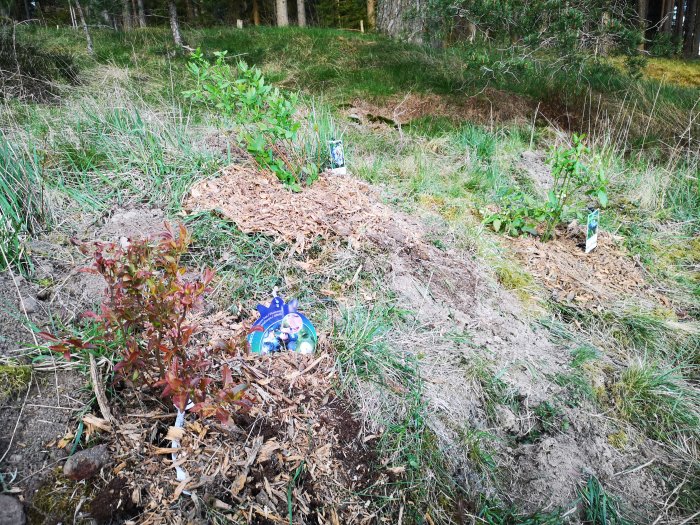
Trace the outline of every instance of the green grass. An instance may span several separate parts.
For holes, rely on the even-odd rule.
[[[44,200],[43,190],[44,188],[38,151],[30,144],[16,142],[0,129],[0,271],[8,266],[18,266],[22,271],[26,271],[31,263],[26,256],[23,240],[49,223],[50,216]]]
[[[606,492],[598,479],[592,476],[588,480],[586,484],[579,492],[580,497],[583,509],[582,523],[589,525],[632,525],[632,521],[625,518],[621,511],[619,503],[617,499]]]
[[[677,441],[685,434],[697,440],[700,435],[700,392],[682,376],[682,370],[668,368],[650,361],[638,360],[624,370],[619,380],[612,388],[613,401],[621,416],[645,431],[653,438],[671,442]]]
[[[370,488],[368,495],[378,499],[389,510],[395,513],[398,505],[406,505],[405,519],[410,523],[418,523],[427,510],[437,519],[445,519],[445,506],[449,509],[451,500],[456,489],[435,435],[427,426],[427,405],[423,398],[423,386],[416,357],[407,352],[401,352],[398,341],[403,329],[401,325],[408,312],[395,309],[389,304],[377,305],[370,309],[358,306],[341,310],[341,318],[330,337],[335,350],[342,391],[366,392],[378,405],[369,416],[374,425],[384,427],[377,448],[381,458],[391,466],[404,467],[406,471],[389,485]]]

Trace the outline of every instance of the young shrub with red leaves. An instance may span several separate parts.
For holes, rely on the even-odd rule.
[[[203,296],[215,274],[207,268],[199,278],[192,280],[184,278],[186,269],[180,264],[181,258],[188,248],[191,238],[186,228],[181,224],[177,233],[166,223],[166,230],[158,240],[150,239],[136,240],[124,243],[99,243],[79,245],[82,252],[94,256],[94,267],[83,271],[101,275],[106,281],[106,294],[100,313],[88,312],[83,316],[94,319],[99,325],[105,343],[112,343],[119,348],[122,359],[114,368],[126,382],[136,386],[147,385],[160,389],[163,397],[170,399],[179,410],[184,410],[189,401],[196,403],[192,410],[206,417],[214,415],[223,422],[227,421],[232,410],[247,410],[253,405],[245,396],[247,385],[236,382],[228,366],[222,366],[219,377],[215,377],[210,357],[200,349],[187,349],[196,327],[188,321],[188,314],[201,305]],[[44,337],[52,342],[51,349],[63,353],[69,360],[71,352],[88,351],[92,346],[76,338],[60,338],[43,332]]]

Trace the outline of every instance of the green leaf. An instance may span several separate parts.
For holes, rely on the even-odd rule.
[[[500,219],[496,219],[494,220],[493,221],[493,227],[496,232],[499,232],[501,228],[502,225],[502,221]]]
[[[602,207],[607,207],[608,201],[608,197],[606,191],[602,189],[598,190],[597,195],[599,202]]]

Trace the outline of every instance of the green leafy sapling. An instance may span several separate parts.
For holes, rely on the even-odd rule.
[[[601,207],[606,207],[608,203],[607,187],[608,181],[601,169],[593,169],[585,162],[590,150],[585,144],[583,135],[573,134],[572,139],[572,146],[568,148],[553,148],[548,161],[552,166],[552,172],[554,183],[547,196],[546,211],[546,228],[542,238],[545,242],[551,239],[557,227],[562,221],[568,206],[583,194],[591,200],[597,201]]]
[[[270,170],[284,183],[297,191],[304,175],[315,170],[306,168],[304,160],[295,155],[299,123],[294,119],[298,98],[296,94],[281,91],[267,82],[259,68],[247,65],[244,61],[239,61],[234,65],[227,63],[227,51],[215,52],[215,63],[209,62],[198,48],[192,55],[187,67],[196,81],[195,88],[183,92],[184,96],[194,102],[210,106],[242,128],[241,136],[248,151],[260,166]]]
[[[547,193],[546,202],[538,202],[532,197],[521,192],[511,190],[502,195],[499,202],[500,208],[497,212],[485,214],[484,224],[491,226],[495,231],[513,236],[528,234],[537,235],[540,231],[543,242],[553,238],[556,229],[571,212],[571,208],[580,209],[587,205],[596,204],[605,208],[608,203],[608,180],[603,171],[589,165],[590,150],[585,144],[583,135],[573,134],[571,147],[552,149],[548,161],[552,166],[553,185]]]

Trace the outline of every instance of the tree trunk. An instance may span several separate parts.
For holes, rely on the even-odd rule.
[[[287,4],[287,0],[276,0],[276,11],[277,27],[287,27],[289,24],[288,17]]]
[[[673,14],[674,0],[665,0],[664,4],[664,8],[662,13],[663,21],[663,32],[670,35],[672,30],[672,24]]]
[[[29,0],[24,0],[25,16],[26,16],[25,20],[30,20],[31,18],[31,11],[30,7]]]
[[[299,27],[306,27],[306,21],[305,0],[297,0],[297,18]]]
[[[144,6],[144,0],[137,0],[138,12],[138,19],[139,25],[142,29],[146,27],[146,18]]]
[[[93,55],[94,53],[93,44],[86,20],[83,11],[82,7],[79,0],[75,0],[76,7],[84,33],[85,33],[87,44],[87,50],[89,54]]]
[[[638,10],[639,27],[642,35],[642,39],[638,47],[640,50],[644,50],[645,43],[646,39],[647,19],[648,6],[647,4],[648,0],[638,0],[637,4],[638,6],[637,12]]]
[[[674,27],[673,35],[676,42],[681,41],[683,32],[684,8],[684,0],[676,0],[675,4],[676,8]]]
[[[259,9],[258,0],[253,0],[252,14],[253,22],[255,26],[259,26],[260,24],[260,16]]]
[[[170,24],[174,42],[178,46],[182,47],[182,41],[178,22],[176,5],[174,0],[169,0],[169,12]]]
[[[425,0],[380,0],[377,7],[376,26],[379,30],[391,36],[403,38],[411,42],[422,43],[424,38],[425,26],[425,21],[424,16],[428,2]],[[412,16],[405,16],[410,12]]]
[[[126,31],[131,30],[132,26],[132,22],[130,8],[130,0],[122,0],[122,28]]]
[[[367,0],[367,17],[368,25],[369,29],[374,29],[376,26],[376,0]]]
[[[189,23],[191,23],[194,18],[194,10],[193,5],[191,0],[186,0],[185,3],[186,18]]]
[[[688,0],[685,21],[685,28],[683,49],[683,53],[686,58],[692,58],[697,56],[697,49],[694,50],[696,22],[698,6],[698,0]]]
[[[138,11],[137,7],[136,0],[131,0],[132,25],[133,28],[137,27],[139,23],[138,20]]]
[[[696,1],[696,9],[694,29],[694,41],[692,54],[693,58],[697,58],[700,53],[700,2]]]

